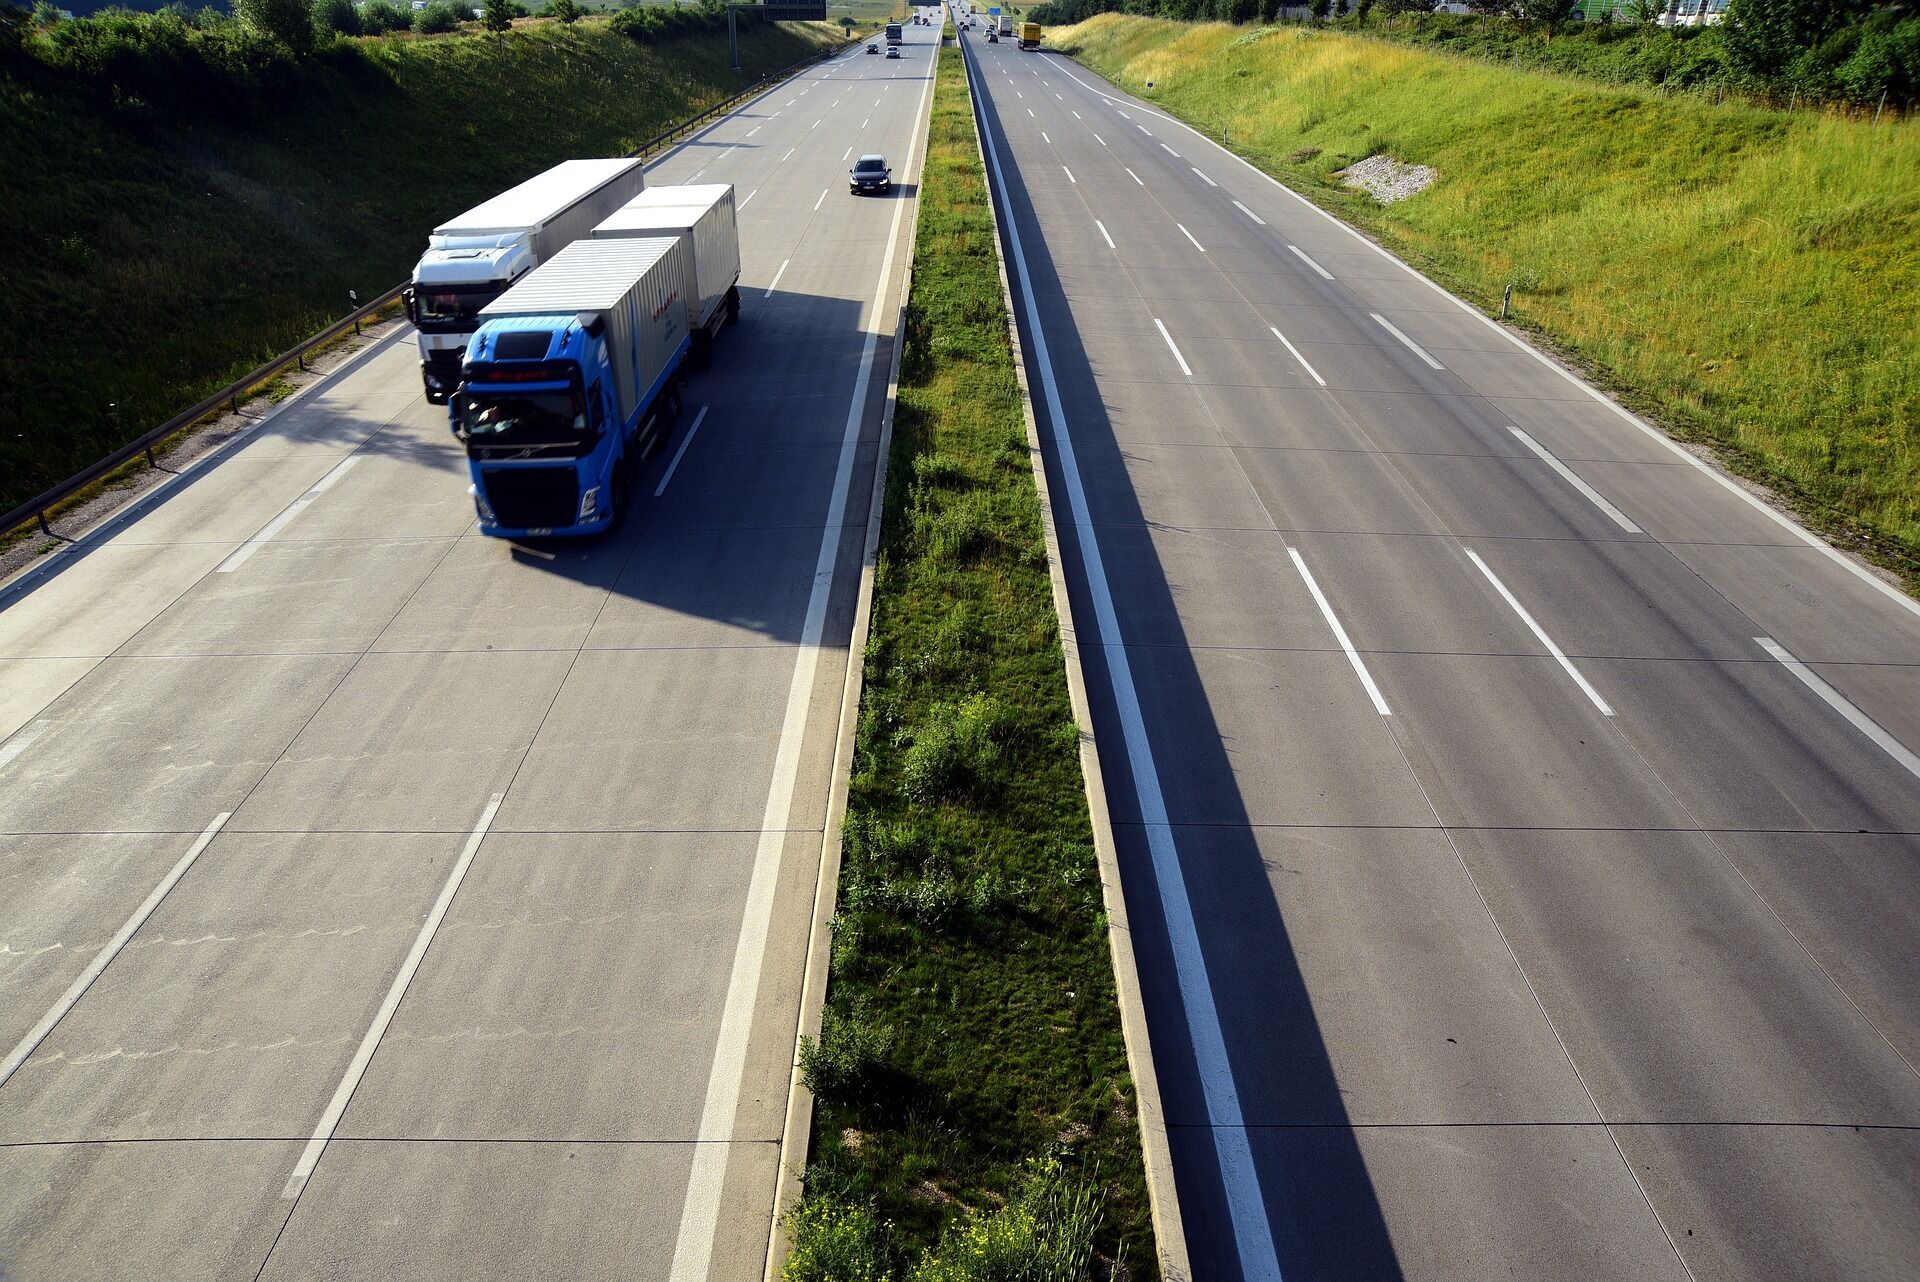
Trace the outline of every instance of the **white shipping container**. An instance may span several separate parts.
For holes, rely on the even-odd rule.
[[[489,237],[526,236],[537,262],[546,260],[568,243],[586,237],[597,223],[645,190],[644,166],[638,159],[569,159],[495,196],[433,230],[430,247],[442,247],[448,240],[469,243]]]
[[[707,329],[739,279],[740,259],[734,188],[729,184],[654,187],[644,191],[592,230],[594,238],[616,238],[674,236],[686,239],[692,249],[686,293],[691,329]]]
[[[672,373],[689,338],[684,292],[690,254],[685,241],[678,238],[576,240],[484,308],[480,314],[481,321],[499,317],[555,317],[561,324],[579,318],[602,321],[622,419],[630,422],[651,393]]]

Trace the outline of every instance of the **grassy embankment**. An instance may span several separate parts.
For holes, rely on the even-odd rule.
[[[1089,1277],[1078,1257],[1089,1237],[1109,1261],[1121,1244],[1136,1279],[1155,1272],[1137,1129],[1043,533],[1000,287],[991,217],[959,50],[942,50],[920,203],[917,244],[850,797],[823,1038],[801,1061],[818,1100],[814,1158],[785,1276],[795,1282]]]
[[[1496,310],[1503,285],[1513,282],[1515,317],[1680,438],[1712,443],[1731,468],[1766,484],[1835,537],[1920,583],[1920,182],[1920,121],[1882,123],[1661,95],[1654,89],[1525,72],[1299,27],[1260,30],[1104,15],[1047,37],[1095,70],[1218,138],[1227,126],[1235,149],[1482,307]],[[1383,208],[1338,186],[1337,171],[1375,152],[1438,168],[1440,181],[1416,198]]]
[[[50,486],[346,312],[349,288],[366,300],[404,279],[434,223],[558,160],[574,156],[623,154],[667,126],[738,90],[744,81],[729,71],[724,33],[643,46],[591,22],[523,26],[506,35],[357,40],[300,68],[295,78],[223,111],[115,103],[97,87],[23,59],[0,62],[0,173],[6,173],[7,199],[0,203],[0,243],[9,246],[8,305],[0,311],[0,384],[8,414],[0,439],[0,511]],[[751,26],[742,33],[745,82],[790,64],[840,35],[823,24]]]

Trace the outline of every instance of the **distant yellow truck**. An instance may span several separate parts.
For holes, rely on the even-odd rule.
[[[1026,50],[1037,48],[1041,42],[1041,25],[1034,22],[1025,22],[1021,24],[1019,38],[1019,49]]]

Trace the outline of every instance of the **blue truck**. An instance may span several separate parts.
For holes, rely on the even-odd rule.
[[[500,538],[568,537],[603,533],[620,523],[641,461],[673,431],[690,344],[685,286],[692,248],[687,238],[579,239],[483,308],[462,362],[460,383],[451,400],[452,429],[465,446],[481,533]]]

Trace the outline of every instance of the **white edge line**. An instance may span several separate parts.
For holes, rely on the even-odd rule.
[[[1601,713],[1609,717],[1616,715],[1612,708],[1478,554],[1471,549],[1462,549],[1506,602]]]
[[[1231,202],[1242,212],[1258,225],[1267,225],[1266,221],[1239,200],[1235,199]]]
[[[1305,263],[1323,278],[1329,280],[1335,279],[1332,274],[1296,246],[1289,243],[1286,248],[1298,258]]]
[[[671,1282],[706,1282],[719,1227],[720,1206],[738,1111],[774,898],[799,769],[799,759],[835,573],[846,506],[874,362],[888,283],[893,273],[905,201],[896,201],[872,306],[873,324],[869,324],[852,394],[824,530],[820,544],[762,822],[710,1070],[680,1218],[670,1273]],[[929,74],[915,125],[928,113],[935,77]],[[922,134],[914,132],[902,173],[911,173]]]
[[[383,1001],[280,1195],[283,1200],[298,1198],[332,1136],[373,1055],[452,902],[505,797],[497,793],[492,795],[412,944]]]
[[[1328,386],[1325,381],[1284,334],[1275,327],[1270,326],[1271,331],[1277,339],[1283,343],[1298,362],[1315,381],[1322,387]]]
[[[1641,528],[1576,474],[1569,467],[1541,445],[1526,432],[1517,426],[1509,425],[1509,430],[1544,462],[1626,532],[1631,533],[1645,533]]]
[[[654,494],[656,498],[663,495],[707,414],[711,405],[703,404],[665,470]]]
[[[26,1061],[151,915],[211,842],[231,816],[231,812],[220,812],[110,940],[94,956],[65,992],[0,1064],[0,1085],[4,1085]]]
[[[1369,315],[1407,348],[1433,369],[1442,371],[1445,367],[1435,359],[1395,325],[1377,312]]]
[[[1111,249],[1118,249],[1101,220],[1095,219],[1095,223],[1107,245]],[[4,759],[0,759],[0,764],[4,764]]]
[[[1854,560],[1702,458],[1695,455],[1661,429],[1638,416],[1463,299],[1446,290],[1386,249],[1238,154],[1221,147],[1221,152],[1372,252],[1402,269],[1410,278],[1441,296],[1591,399],[1661,445],[1727,491],[1872,588],[1913,614],[1920,615],[1920,600],[1880,578],[1871,568]],[[1065,74],[1111,104],[1119,100],[1063,67]],[[1212,144],[1212,140],[1185,122],[1158,112],[1152,113]],[[1296,247],[1288,247],[1305,259]]]
[[[1045,400],[1054,429],[1054,440],[1114,696],[1167,928],[1182,1005],[1196,1062],[1242,1274],[1246,1282],[1280,1282],[1281,1270],[1210,981],[1141,710],[1074,451],[1070,425],[1063,408],[1016,223],[1006,218],[1001,224],[1010,244]],[[1004,193],[1007,186],[990,128],[979,130],[995,182]]]
[[[1181,369],[1188,377],[1192,377],[1192,371],[1163,323],[1156,317],[1154,322]]]
[[[1289,546],[1287,552],[1369,697],[1378,714],[1384,718],[1392,715],[1388,704],[1332,607],[1303,558],[1296,548]]]
[[[1754,637],[1755,642],[1842,717],[1890,756],[1916,778],[1920,778],[1920,758],[1805,664],[1768,636]]]

